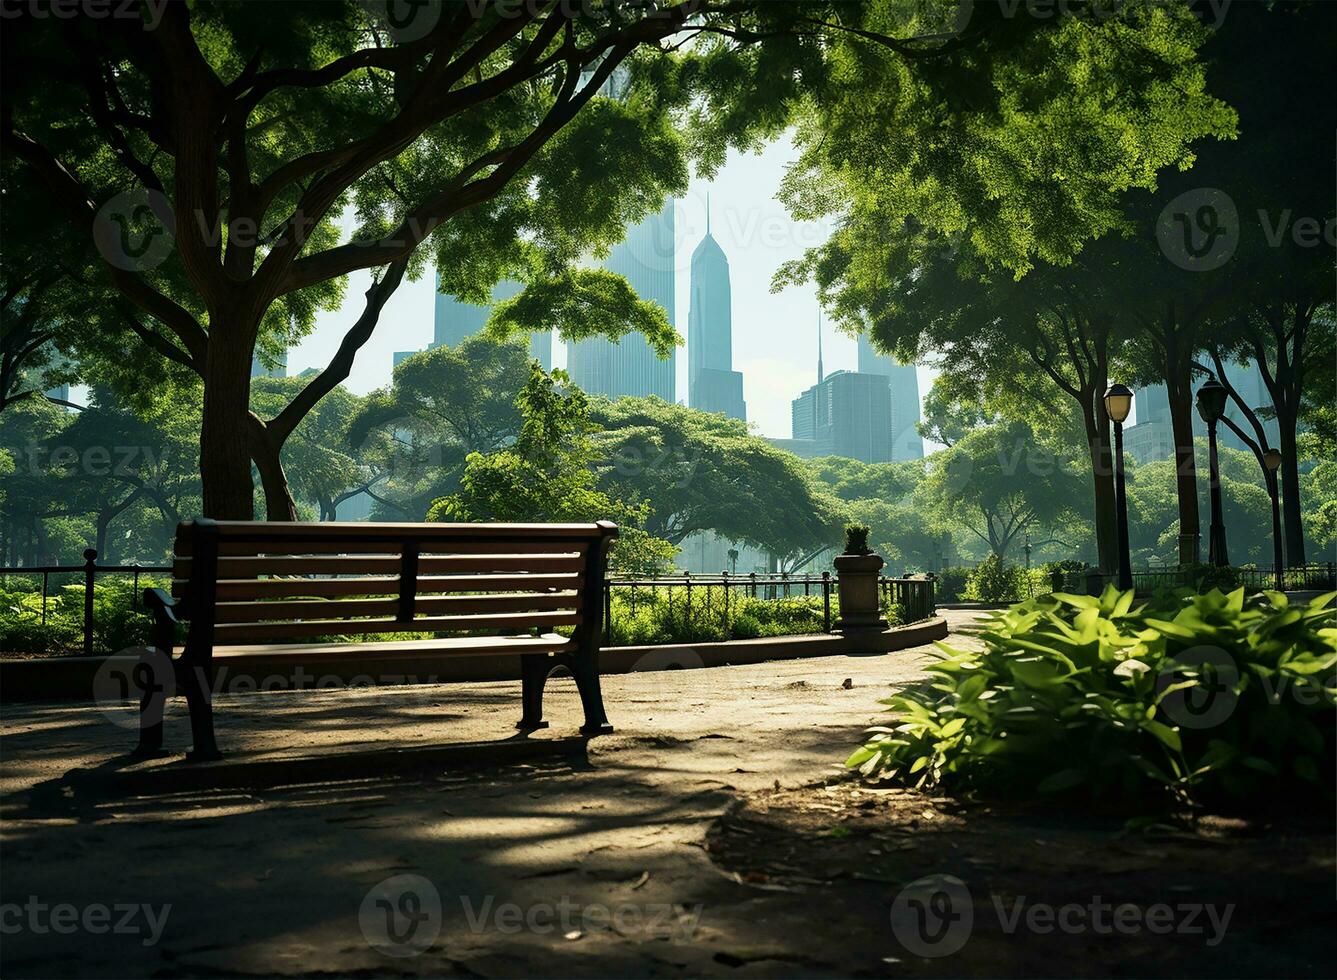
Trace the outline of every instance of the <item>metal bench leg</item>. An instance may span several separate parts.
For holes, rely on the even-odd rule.
[[[141,655],[139,663],[135,665],[132,676],[135,684],[141,691],[139,741],[132,755],[137,758],[154,758],[164,756],[163,743],[163,731],[166,702],[173,684],[173,667],[170,657],[159,649],[147,649]]]
[[[183,682],[189,709],[193,743],[192,750],[186,754],[187,761],[214,761],[222,758],[215,740],[211,702],[212,691],[211,672],[208,668],[197,663],[184,665]]]
[[[555,663],[547,654],[525,654],[520,657],[522,677],[522,718],[515,727],[523,732],[547,728],[548,724],[543,718],[542,698],[549,671]]]
[[[596,652],[581,651],[571,656],[570,667],[580,695],[585,717],[585,723],[580,730],[583,735],[589,736],[612,733],[614,729],[607,719],[602,699]]]

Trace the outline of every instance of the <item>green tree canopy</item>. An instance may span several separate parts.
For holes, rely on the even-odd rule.
[[[928,522],[941,526],[956,526],[967,532],[1000,558],[1006,557],[1009,549],[1028,533],[1033,537],[1042,530],[1056,537],[1077,517],[1083,502],[1083,480],[1072,462],[1038,445],[1028,425],[1018,422],[992,424],[972,431],[952,447],[932,457],[919,496]]]
[[[644,530],[650,508],[636,499],[619,499],[596,487],[593,466],[598,454],[592,442],[588,397],[560,370],[548,375],[534,362],[529,379],[515,400],[522,419],[518,436],[511,445],[488,453],[476,452],[469,454],[458,492],[434,502],[428,514],[428,520],[525,522],[530,521],[579,522],[614,520],[622,529],[610,556],[611,567],[628,574],[655,574],[671,568],[676,546]]]
[[[800,116],[805,159],[788,191],[796,214],[845,212],[852,189],[861,189],[832,250],[848,249],[853,228],[911,215],[946,234],[965,233],[980,251],[1017,268],[1062,255],[1116,222],[1107,197],[1126,186],[1147,186],[1158,167],[1185,159],[1184,140],[1221,123],[1220,109],[1204,96],[1194,56],[1201,34],[1176,6],[1141,0],[1100,19],[1009,17],[1004,6],[976,4],[968,24],[954,21],[958,5],[891,2],[692,0],[654,4],[417,4],[407,25],[350,0],[267,4],[200,1],[135,7],[141,19],[19,16],[4,31],[3,146],[77,233],[87,266],[136,313],[126,324],[111,323],[88,347],[111,360],[129,337],[205,382],[201,451],[205,512],[215,517],[250,517],[254,458],[272,519],[295,513],[281,463],[282,447],[314,405],[341,383],[398,285],[434,258],[446,292],[481,302],[497,280],[513,274],[536,291],[507,308],[518,314],[551,305],[564,331],[645,329],[662,346],[665,323],[605,275],[576,269],[623,237],[624,228],[685,188],[689,161],[716,168],[729,147],[755,147]],[[363,309],[330,362],[278,413],[265,418],[249,409],[250,361],[310,332],[318,312],[339,304],[350,272],[375,270]],[[351,241],[338,226],[345,213],[357,219]]]
[[[835,501],[813,484],[799,458],[748,432],[744,422],[651,398],[595,400],[590,416],[600,430],[594,437],[599,456],[596,466],[599,485],[618,498],[644,500],[651,510],[645,527],[651,533],[679,545],[690,534],[711,530],[735,542],[744,542],[781,557],[838,541],[845,516]]]

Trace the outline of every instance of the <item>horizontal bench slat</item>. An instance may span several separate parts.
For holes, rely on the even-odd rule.
[[[224,540],[219,542],[218,553],[226,557],[301,557],[309,555],[376,555],[397,557],[401,554],[403,541],[318,541],[274,543]],[[512,542],[480,541],[476,542],[443,540],[417,542],[420,554],[561,554],[584,554],[589,542],[562,539],[554,541],[516,541]]]
[[[283,662],[304,657],[331,658],[375,659],[427,656],[459,656],[497,654],[522,654],[566,651],[573,646],[571,639],[555,634],[545,634],[540,636],[476,637],[459,637],[416,640],[369,641],[358,643],[270,644],[218,647],[214,650],[214,658],[230,662],[238,660],[269,660]]]
[[[597,540],[605,535],[605,529],[595,524],[486,524],[347,522],[288,522],[282,523],[213,521],[218,544],[235,541],[262,542],[267,544],[341,541],[362,542],[415,540],[425,545],[450,541],[463,542],[566,541]],[[179,526],[175,542],[175,554],[185,556],[191,554],[195,529],[191,521]]]
[[[399,591],[399,578],[327,578],[287,577],[266,579],[221,580],[217,585],[217,601],[232,601],[271,598],[296,598],[334,596],[364,596],[397,595]],[[569,590],[582,588],[583,576],[577,573],[430,576],[420,576],[416,581],[419,597],[425,597],[435,593],[477,592]],[[174,579],[172,585],[172,594],[180,598],[189,592],[189,582],[183,579]]]
[[[261,602],[220,602],[216,604],[215,621],[220,624],[248,623],[329,618],[333,616],[393,616],[397,611],[398,599],[358,599]],[[573,591],[562,593],[534,593],[526,595],[474,595],[443,597],[418,597],[415,606],[418,615],[462,615],[566,609],[575,610],[579,594]]]
[[[583,617],[577,612],[527,612],[414,618],[408,622],[389,619],[359,619],[311,621],[299,623],[247,624],[222,624],[214,627],[215,643],[243,643],[312,636],[391,632],[442,632],[490,629],[522,629],[537,626],[547,627],[579,625]]]
[[[332,557],[302,557],[256,558],[225,557],[218,560],[220,579],[247,578],[264,575],[352,575],[397,574],[402,560],[397,556],[336,556]],[[585,561],[578,555],[527,554],[441,556],[424,554],[418,561],[419,574],[429,573],[519,571],[554,572],[577,572],[582,570]],[[178,559],[174,564],[174,578],[190,579],[190,559]]]

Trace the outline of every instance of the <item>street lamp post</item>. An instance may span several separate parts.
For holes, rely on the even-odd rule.
[[[1277,471],[1282,460],[1282,453],[1276,449],[1268,449],[1263,454],[1263,461],[1267,471],[1267,480],[1272,509],[1272,529],[1275,587],[1278,592],[1283,590],[1283,565],[1282,536]]]
[[[1197,409],[1208,428],[1209,450],[1209,478],[1211,521],[1209,533],[1209,562],[1216,567],[1224,567],[1229,565],[1223,515],[1217,447],[1217,423],[1224,413],[1228,396],[1227,391],[1213,375],[1200,388],[1197,394]]]
[[[1123,424],[1132,410],[1133,392],[1124,385],[1116,383],[1109,386],[1104,396],[1105,407],[1114,427],[1114,463],[1118,548],[1118,587],[1122,590],[1129,590],[1133,588],[1129,542],[1128,520],[1123,459]]]

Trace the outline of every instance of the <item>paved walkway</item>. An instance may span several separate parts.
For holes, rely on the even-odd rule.
[[[526,976],[835,975],[849,970],[805,944],[806,901],[762,909],[768,886],[736,879],[713,863],[703,846],[709,825],[745,791],[810,783],[834,772],[890,689],[920,676],[930,651],[918,648],[888,655],[819,658],[753,666],[621,675],[605,679],[606,700],[617,734],[591,741],[587,756],[497,768],[354,778],[290,787],[210,786],[133,796],[79,780],[76,771],[115,768],[134,735],[87,705],[6,705],[0,729],[1,926],[5,929],[0,971],[4,976],[437,975]],[[235,695],[219,698],[219,742],[237,758],[275,759],[301,754],[495,739],[508,735],[519,709],[518,683]],[[550,729],[533,737],[561,742],[580,724],[571,681],[556,680],[547,695]],[[179,749],[187,735],[184,717],[170,716],[168,732]],[[978,614],[949,612],[954,628]]]

